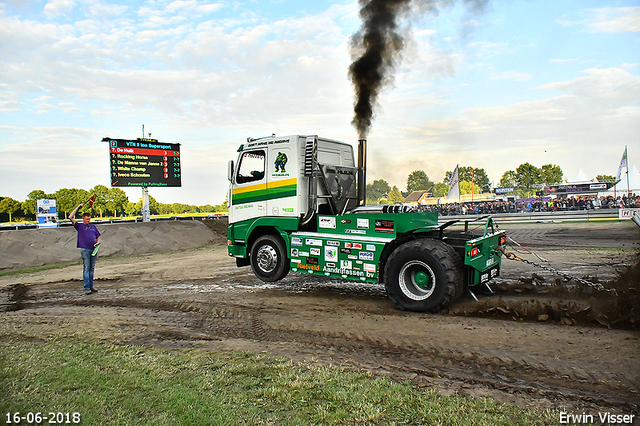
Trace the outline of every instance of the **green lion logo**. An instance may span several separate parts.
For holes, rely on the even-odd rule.
[[[286,154],[282,153],[283,152],[278,152],[278,154],[275,160],[275,170],[277,174],[277,172],[286,173],[285,168],[285,166],[288,160]]]

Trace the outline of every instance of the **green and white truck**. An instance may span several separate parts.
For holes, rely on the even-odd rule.
[[[228,254],[236,258],[237,266],[250,266],[257,277],[266,282],[278,281],[286,276],[290,271],[380,284],[384,283],[388,296],[400,309],[422,312],[434,312],[446,307],[466,291],[481,287],[500,274],[502,248],[506,242],[505,231],[499,231],[489,216],[480,235],[469,232],[468,221],[464,227],[454,226],[456,219],[439,225],[437,212],[412,212],[403,206],[366,206],[366,140],[359,140],[357,165],[351,144],[314,136],[293,136],[279,137],[273,136],[257,139],[250,138],[238,148],[238,159],[228,163],[229,194]]]

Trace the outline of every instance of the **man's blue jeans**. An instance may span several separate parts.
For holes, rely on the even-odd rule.
[[[84,286],[85,290],[93,288],[93,283],[95,264],[97,256],[91,256],[93,249],[81,248],[81,255],[83,263],[83,276]]]

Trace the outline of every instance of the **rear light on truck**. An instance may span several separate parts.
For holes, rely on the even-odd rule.
[[[477,256],[480,252],[480,250],[478,247],[474,247],[474,248],[467,252],[467,256],[469,257],[473,257]]]
[[[506,243],[506,236],[502,236],[499,241],[500,246],[501,245],[505,245]]]

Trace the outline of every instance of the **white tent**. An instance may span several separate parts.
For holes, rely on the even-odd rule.
[[[585,174],[581,168],[580,168],[576,174],[573,178],[574,179],[569,180],[568,183],[584,183],[593,181],[593,179],[589,179]]]

